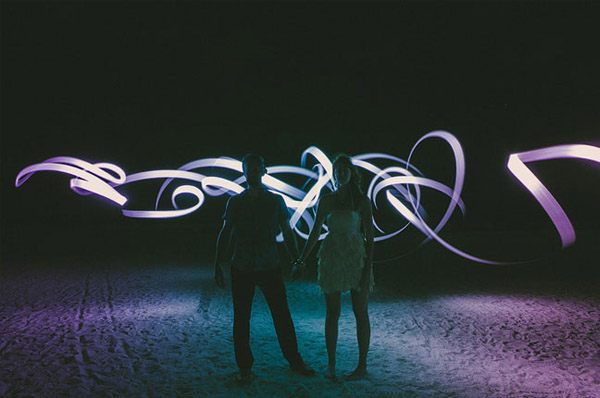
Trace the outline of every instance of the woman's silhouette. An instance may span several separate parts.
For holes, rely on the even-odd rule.
[[[345,378],[350,379],[358,379],[366,376],[367,366],[367,356],[370,338],[370,325],[368,313],[368,294],[373,286],[372,259],[373,245],[373,233],[372,214],[370,201],[360,188],[359,174],[350,157],[346,155],[340,155],[333,161],[333,168],[336,191],[322,197],[319,202],[315,224],[311,231],[301,256],[295,261],[296,273],[304,267],[304,260],[311,252],[317,242],[324,222],[328,228],[328,234],[322,243],[317,255],[318,261],[318,282],[325,296],[326,308],[325,336],[328,355],[327,378],[335,379],[336,348],[338,333],[338,323],[341,307],[341,292],[351,290],[353,312],[356,318],[359,359],[356,369]]]

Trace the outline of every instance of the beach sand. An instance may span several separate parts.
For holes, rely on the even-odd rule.
[[[99,266],[42,268],[13,267],[0,275],[0,396],[103,396],[278,397],[585,397],[600,397],[600,299],[592,287],[583,287],[578,295],[537,292],[464,292],[412,295],[379,287],[369,299],[372,333],[368,376],[365,380],[332,382],[322,377],[326,366],[323,298],[317,285],[309,280],[287,282],[288,297],[302,355],[319,373],[314,377],[302,377],[291,372],[280,352],[270,314],[261,292],[257,291],[252,314],[251,339],[257,378],[250,386],[238,386],[233,379],[236,370],[232,341],[232,308],[229,287],[222,291],[214,285],[210,266],[126,265],[111,263]],[[350,372],[356,364],[357,352],[354,320],[348,294],[344,294],[338,346],[338,375]]]

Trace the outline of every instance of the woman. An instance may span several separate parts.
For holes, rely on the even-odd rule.
[[[301,270],[304,265],[304,261],[316,244],[323,224],[327,223],[328,233],[317,254],[318,264],[318,282],[325,296],[326,308],[325,336],[328,355],[328,368],[326,376],[332,380],[336,379],[335,363],[339,320],[341,305],[341,293],[350,289],[351,293],[353,311],[356,318],[359,359],[356,369],[345,378],[352,380],[365,377],[367,370],[367,355],[370,338],[370,326],[368,314],[368,294],[373,286],[372,259],[373,245],[373,227],[370,201],[360,188],[359,174],[350,157],[346,155],[340,155],[333,162],[334,181],[336,186],[335,191],[322,197],[319,201],[315,223],[300,257],[295,262],[296,270]]]

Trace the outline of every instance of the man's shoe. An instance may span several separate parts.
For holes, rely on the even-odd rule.
[[[305,363],[301,362],[301,363],[290,365],[290,369],[294,372],[304,376],[313,376],[316,374],[315,370],[306,365]]]

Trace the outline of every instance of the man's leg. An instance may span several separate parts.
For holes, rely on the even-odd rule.
[[[234,312],[233,334],[236,362],[242,373],[249,371],[253,363],[253,356],[250,347],[250,324],[251,310],[255,287],[255,280],[254,273],[245,273],[241,274],[232,268],[231,273],[231,282]]]
[[[284,283],[280,269],[274,270],[262,271],[257,279],[257,283],[261,289],[269,306],[281,349],[284,356],[291,366],[296,366],[303,363],[297,347],[297,340],[294,325],[289,310]]]

